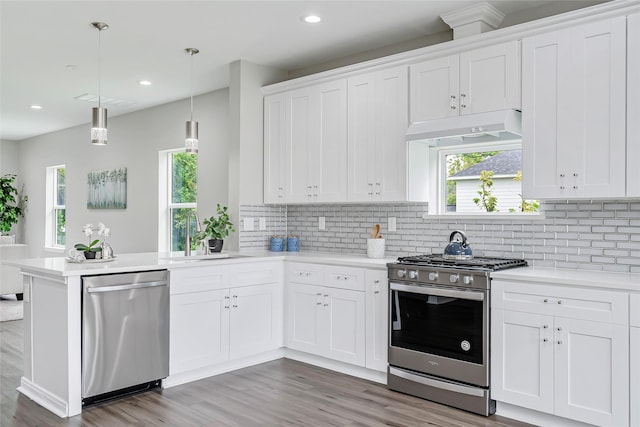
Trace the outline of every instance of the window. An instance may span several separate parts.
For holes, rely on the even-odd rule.
[[[49,248],[60,249],[64,249],[66,242],[66,200],[65,165],[49,166],[46,171],[46,193],[47,197],[46,206],[46,227],[45,246]]]
[[[182,150],[160,151],[160,190],[159,251],[183,251],[186,234],[186,218],[189,211],[195,211],[197,207],[197,155],[186,153]],[[195,232],[195,222],[192,221],[190,225],[192,236]]]
[[[432,159],[437,159],[437,163],[433,169],[438,172],[434,180],[438,185],[430,204],[430,213],[447,214],[538,213],[540,203],[536,200],[527,200],[522,198],[521,182],[522,178],[522,150],[519,141],[500,144],[478,144],[449,147],[436,147],[431,149]]]

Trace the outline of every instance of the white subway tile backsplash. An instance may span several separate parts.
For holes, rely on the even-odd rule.
[[[287,206],[243,205],[240,210],[240,217],[266,217],[268,230],[240,231],[240,249],[268,249],[271,235],[299,235],[301,250],[365,254],[370,227],[378,222],[381,226],[381,234],[386,238],[386,256],[397,256],[425,253],[441,253],[446,245],[451,231],[458,229],[465,231],[475,254],[485,256],[524,257],[532,265],[543,267],[572,268],[640,273],[640,202],[602,201],[560,201],[542,203],[542,218],[497,218],[479,217],[475,219],[422,217],[428,206],[422,203],[343,205],[291,205]],[[390,215],[396,218],[396,232],[387,232],[387,219]],[[326,230],[318,231],[318,219],[322,215],[326,221]]]

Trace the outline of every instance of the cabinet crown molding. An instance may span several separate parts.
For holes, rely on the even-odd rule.
[[[454,30],[454,40],[460,38],[474,35],[494,30],[500,25],[506,15],[487,2],[483,2],[459,9],[440,15],[441,19]]]

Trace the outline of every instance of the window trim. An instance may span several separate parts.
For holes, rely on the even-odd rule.
[[[446,202],[446,187],[445,183],[447,178],[446,155],[474,152],[517,149],[522,149],[522,142],[519,138],[515,140],[500,142],[488,142],[441,146],[434,146],[429,148],[430,191],[428,207],[428,214],[423,215],[423,217],[433,218],[437,216],[441,218],[458,218],[465,219],[509,217],[520,217],[536,218],[543,217],[540,211],[536,213],[526,212],[447,212],[445,204]]]
[[[189,208],[197,208],[197,195],[196,202],[186,203],[176,203],[172,202],[171,194],[172,184],[172,164],[170,159],[174,153],[186,152],[186,148],[159,150],[159,177],[158,210],[159,214],[158,221],[158,252],[171,252],[171,225],[170,221],[172,209]]]
[[[46,196],[45,223],[45,249],[51,251],[64,252],[65,246],[57,243],[57,239],[56,230],[57,232],[56,214],[57,210],[65,209],[65,218],[66,216],[66,199],[65,201],[65,205],[58,205],[57,200],[58,193],[57,186],[57,171],[64,168],[66,173],[66,164],[60,164],[58,165],[50,166],[46,167],[46,188],[45,192]]]

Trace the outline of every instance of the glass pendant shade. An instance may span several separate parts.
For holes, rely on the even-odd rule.
[[[91,143],[94,145],[107,145],[107,109],[100,107],[93,107],[92,112]]]
[[[186,122],[185,152],[189,153],[198,153],[198,122],[191,120]]]

